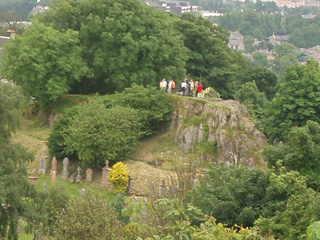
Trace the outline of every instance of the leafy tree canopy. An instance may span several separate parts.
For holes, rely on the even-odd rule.
[[[179,35],[175,31],[173,27],[178,18],[157,10],[145,4],[138,0],[97,0],[93,1],[83,0],[76,1],[70,0],[56,0],[52,5],[50,11],[40,17],[40,21],[45,23],[62,32],[64,32],[69,29],[79,32],[80,47],[82,48],[82,57],[86,62],[90,70],[91,74],[85,78],[83,78],[79,87],[73,87],[73,91],[88,92],[113,93],[116,91],[120,91],[134,83],[141,85],[156,85],[159,79],[166,78],[182,78],[185,74],[185,70],[186,50]]]
[[[118,106],[108,109],[102,104],[94,100],[80,106],[78,113],[72,120],[66,139],[67,148],[72,152],[76,152],[80,160],[82,165],[92,167],[100,167],[104,165],[105,160],[121,160],[130,153],[140,137],[141,133],[140,130],[141,126],[139,117],[137,111],[131,108]]]
[[[17,15],[18,15],[21,20],[28,20],[29,15],[32,9],[36,6],[37,2],[36,0],[1,0],[0,3],[0,19],[2,15],[3,17],[7,14],[4,13],[13,13]],[[14,20],[12,19],[1,19],[6,21],[9,20]]]
[[[278,94],[272,101],[268,111],[266,123],[266,132],[271,141],[278,139],[283,139],[284,136],[288,134],[292,126],[303,126],[306,124],[307,120],[320,121],[320,90],[320,68],[318,64],[315,60],[311,60],[305,65],[300,66],[298,65],[291,67],[287,70],[280,85]]]
[[[265,199],[266,189],[269,184],[269,173],[258,169],[250,169],[243,167],[232,167],[222,166],[220,167],[212,167],[202,182],[190,195],[191,200],[195,206],[200,208],[204,213],[213,215],[217,220],[217,221],[231,226],[236,224],[246,226],[253,226],[254,222],[262,212],[262,208],[265,203]]]
[[[77,45],[79,42],[78,37],[78,33],[72,30],[68,30],[65,32],[60,32],[39,22],[34,22],[32,26],[27,30],[23,36],[19,36],[8,43],[5,47],[5,52],[2,69],[3,76],[22,86],[24,92],[30,96],[35,97],[42,108],[54,101],[62,95],[70,90],[70,86],[74,81],[78,81],[86,74],[88,70],[85,63],[80,56],[80,49]]]
[[[10,137],[12,132],[17,128],[19,108],[23,102],[23,98],[20,89],[13,84],[0,82],[0,111],[1,115],[0,120],[0,189],[0,234],[1,238],[6,238],[15,240],[18,239],[17,230],[18,220],[18,216],[24,216],[26,205],[25,199],[33,194],[32,188],[28,182],[25,162],[32,159],[31,154],[29,154],[19,145],[12,143]]]
[[[308,121],[304,127],[293,127],[283,143],[279,143],[270,146],[264,151],[265,159],[268,163],[269,167],[277,167],[277,161],[282,160],[283,165],[289,170],[294,170],[299,172],[307,178],[309,186],[313,187],[315,190],[319,190],[319,180],[320,168],[319,164],[320,146],[320,126],[318,122]]]

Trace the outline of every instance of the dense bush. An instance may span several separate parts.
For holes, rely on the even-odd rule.
[[[312,121],[308,121],[305,127],[293,127],[283,142],[271,145],[265,149],[264,154],[264,158],[268,163],[268,167],[277,167],[277,161],[281,159],[283,164],[287,170],[294,170],[299,172],[307,178],[307,182],[309,186],[318,191],[320,188],[320,176],[319,178],[320,168],[319,164],[320,158],[320,124]]]
[[[70,125],[66,139],[66,149],[70,152],[76,152],[83,166],[98,167],[102,167],[106,159],[113,161],[122,159],[131,153],[140,136],[140,119],[136,110],[126,107],[116,106],[108,109],[102,104],[94,100],[80,106],[78,114],[74,116]]]
[[[70,109],[65,113],[63,117],[59,118],[57,122],[53,125],[53,129],[49,137],[48,141],[48,145],[49,151],[51,156],[56,156],[58,160],[61,160],[66,157],[73,158],[74,155],[75,157],[77,153],[68,151],[67,145],[66,142],[66,137],[68,134],[69,129],[74,117],[78,114],[79,108],[79,106],[75,106]]]
[[[141,119],[143,136],[147,136],[152,134],[160,130],[165,127],[171,119],[171,113],[173,109],[172,101],[168,95],[164,91],[160,91],[153,87],[146,87],[134,85],[130,88],[126,88],[122,93],[114,94],[116,95],[106,96],[101,98],[106,107],[109,107],[118,105],[135,109],[138,111],[140,119]]]
[[[250,169],[243,167],[233,167],[221,166],[221,167],[212,167],[199,186],[190,193],[189,200],[193,202],[195,206],[199,207],[204,213],[213,215],[219,222],[231,225],[236,224],[246,226],[253,226],[254,222],[259,216],[261,214],[263,205],[266,203],[265,197],[266,189],[269,184],[269,173],[258,169]]]
[[[53,236],[58,240],[63,240],[67,239],[72,240],[80,239],[101,240],[105,240],[122,239],[122,224],[118,217],[116,210],[111,207],[108,203],[89,193],[87,193],[82,197],[71,199],[67,205],[65,211],[60,211],[57,218],[58,220],[55,227]]]
[[[116,194],[120,193],[124,193],[127,189],[129,181],[129,173],[127,167],[127,165],[121,162],[118,162],[111,168],[109,177],[110,181],[113,186],[113,192]]]

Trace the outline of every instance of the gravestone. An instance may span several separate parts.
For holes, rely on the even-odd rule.
[[[69,160],[66,156],[63,160],[62,165],[63,163],[63,170],[61,176],[63,179],[67,179],[68,177],[68,170]]]
[[[45,174],[46,168],[46,164],[47,158],[46,154],[46,150],[44,147],[42,154],[40,164],[39,174]]]
[[[160,187],[160,197],[163,198],[167,197],[167,190],[165,180],[162,180]]]
[[[79,165],[77,169],[77,173],[76,180],[75,178],[76,183],[80,183],[82,179],[81,171],[81,167]]]
[[[149,189],[150,187],[150,197],[153,199],[157,198],[156,197],[155,184],[153,181],[150,183]]]
[[[85,194],[85,190],[86,192],[85,188],[81,188],[79,192],[79,196],[80,198],[84,198]]]
[[[35,169],[33,169],[31,173],[31,176],[29,176],[30,183],[35,186],[37,185],[37,182],[38,178],[39,177],[35,176]]]
[[[52,165],[51,173],[52,177],[52,185],[55,183],[56,179],[57,168],[56,164],[57,166],[57,161],[55,156],[53,156]]]
[[[102,168],[103,173],[102,174],[102,184],[104,187],[108,187],[109,185],[109,178],[108,180],[109,172],[109,161],[107,160],[106,159],[105,166],[106,167]]]
[[[92,182],[92,177],[93,173],[92,169],[88,168],[90,169],[87,169],[86,174],[86,182]]]

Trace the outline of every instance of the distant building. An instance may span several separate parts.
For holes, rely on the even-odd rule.
[[[49,7],[45,6],[38,5],[32,9],[31,14],[43,13],[49,10]]]
[[[284,43],[288,43],[289,41],[289,35],[274,35],[274,34],[267,39],[273,46],[278,45]]]
[[[320,45],[317,45],[317,46],[310,48],[301,48],[300,50],[304,53],[309,57],[316,60],[320,63]]]
[[[234,31],[236,32],[231,32],[229,39],[229,41],[228,46],[232,49],[241,50],[241,51],[245,50],[245,47],[243,41],[243,35],[238,31]]]
[[[184,13],[198,11],[198,6],[191,5],[190,2],[180,1],[160,1],[158,5],[155,5],[156,8],[164,10],[167,12],[170,12],[175,14],[180,15]]]
[[[224,16],[225,14],[217,12],[213,12],[201,10],[200,12],[202,16],[202,17],[206,18],[209,17]]]

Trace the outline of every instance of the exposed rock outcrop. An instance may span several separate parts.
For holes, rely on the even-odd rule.
[[[219,161],[227,162],[227,164],[244,165],[250,167],[258,165],[265,165],[262,156],[262,151],[267,143],[266,138],[256,127],[249,115],[247,108],[243,105],[236,101],[230,100],[188,98],[179,98],[179,105],[173,113],[172,122],[170,128],[176,130],[175,141],[185,152],[189,152],[195,147],[201,145],[212,146],[212,152],[215,152],[214,158]],[[202,155],[208,157],[206,153]]]

